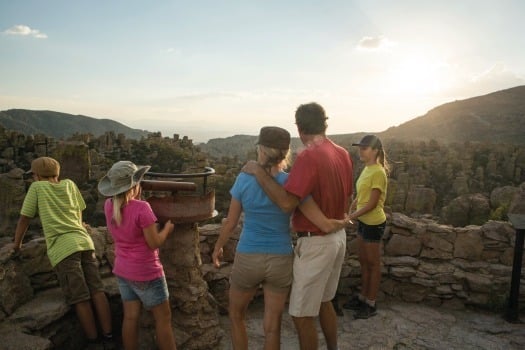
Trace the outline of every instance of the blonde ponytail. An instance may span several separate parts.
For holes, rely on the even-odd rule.
[[[120,226],[122,222],[122,209],[135,195],[135,191],[138,185],[133,187],[127,191],[116,195],[112,197],[113,213],[112,220],[116,226]]]
[[[264,167],[270,168],[275,165],[279,166],[281,169],[285,169],[289,166],[290,150],[288,149],[283,149],[273,148],[261,145],[258,145],[261,151],[262,151],[266,154],[267,158],[266,165],[265,163]]]

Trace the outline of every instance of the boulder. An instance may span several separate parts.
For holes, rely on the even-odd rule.
[[[33,335],[27,334],[17,327],[10,326],[6,325],[2,325],[0,328],[0,336],[2,344],[0,349],[7,350],[48,350],[53,349],[53,345],[51,341],[46,338]]]
[[[473,194],[463,195],[452,200],[448,205],[443,207],[441,213],[441,222],[458,227],[472,225],[481,225],[489,219],[490,209],[489,199],[482,194]]]
[[[0,311],[2,311],[8,315],[12,314],[16,309],[33,298],[33,290],[29,278],[23,271],[20,265],[13,260],[11,260],[0,267],[0,295],[2,296],[0,299]]]
[[[513,197],[510,203],[508,213],[519,214],[525,214],[525,183],[522,183],[519,188],[519,191],[516,192]]]
[[[519,188],[511,186],[504,186],[502,187],[498,187],[493,190],[490,194],[490,204],[492,208],[505,207],[509,207],[512,200],[515,194],[519,192]]]

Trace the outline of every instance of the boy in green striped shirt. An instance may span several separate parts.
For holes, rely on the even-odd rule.
[[[15,252],[21,249],[23,238],[28,228],[31,218],[39,215],[43,228],[49,260],[57,275],[61,287],[65,295],[67,304],[74,305],[77,316],[89,342],[97,342],[98,337],[92,303],[104,334],[103,340],[107,343],[112,343],[112,325],[109,305],[98,270],[98,264],[94,250],[94,243],[84,227],[82,220],[82,211],[87,207],[75,183],[69,179],[59,180],[60,164],[55,159],[48,157],[41,157],[32,161],[31,170],[27,173],[32,173],[34,181],[29,188],[23,203],[15,233],[14,246]]]

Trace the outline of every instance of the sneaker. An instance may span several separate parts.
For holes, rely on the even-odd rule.
[[[103,349],[106,350],[114,350],[118,349],[118,346],[113,336],[107,336],[105,335],[101,338],[103,338],[102,345],[103,343]]]
[[[375,306],[373,307],[367,304],[368,303],[363,303],[363,306],[354,314],[354,318],[357,319],[367,319],[373,316],[377,315],[377,309]]]
[[[354,296],[344,304],[343,305],[342,307],[345,309],[350,310],[360,310],[360,308],[366,303],[362,301],[356,296]]]

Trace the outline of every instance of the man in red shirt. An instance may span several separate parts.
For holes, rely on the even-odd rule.
[[[326,136],[327,118],[323,107],[316,103],[301,104],[294,115],[301,140],[305,147],[297,156],[286,183],[283,188],[258,165],[251,161],[246,164],[242,171],[255,175],[259,183],[268,195],[283,211],[290,212],[295,209],[292,220],[293,228],[298,237],[295,253],[293,271],[294,275],[290,299],[289,310],[298,333],[301,350],[318,349],[318,342],[315,317],[319,316],[322,330],[329,350],[337,350],[337,317],[331,301],[335,296],[346,249],[346,234],[344,229],[329,233],[324,233],[314,224],[296,207],[310,194],[326,217],[343,220],[348,212],[353,190],[353,167],[351,159],[347,151],[334,143]]]

